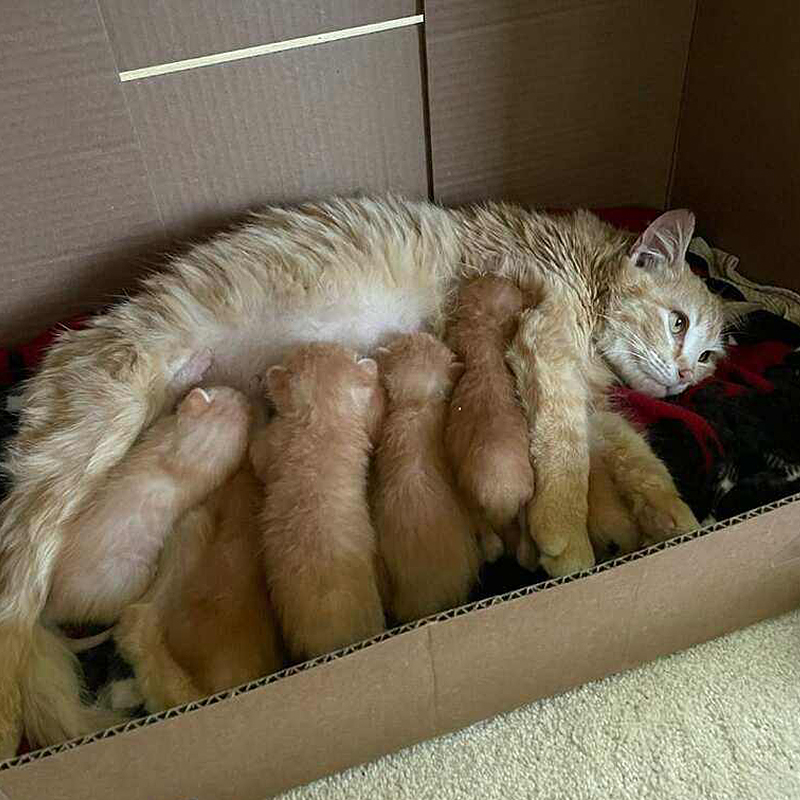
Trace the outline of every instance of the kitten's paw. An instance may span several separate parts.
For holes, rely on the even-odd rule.
[[[497,534],[490,530],[483,530],[478,535],[478,540],[483,558],[486,563],[493,563],[503,556],[505,549],[503,541]]]
[[[527,524],[522,530],[526,530],[538,547],[542,555],[558,556],[577,540],[585,538],[588,542],[587,525],[588,505],[586,501],[581,503],[561,492],[551,492],[534,495],[526,510]]]
[[[236,390],[224,386],[206,389],[194,388],[184,399],[178,407],[173,456],[184,468],[207,475],[212,484],[217,484],[229,476],[242,460],[247,447],[251,417],[251,406],[246,397]]]
[[[642,535],[642,545],[646,546],[667,540],[676,536],[695,530],[700,527],[699,523],[688,505],[678,496],[677,492],[670,490],[664,490],[659,492],[650,492],[641,502],[636,504],[635,516]]]
[[[531,572],[535,572],[538,568],[540,564],[540,559],[538,550],[535,544],[529,535],[526,533],[520,536],[516,551],[516,559],[519,566]]]

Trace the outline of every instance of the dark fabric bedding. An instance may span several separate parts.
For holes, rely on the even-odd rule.
[[[676,398],[657,400],[620,387],[613,393],[616,407],[647,432],[653,446],[670,469],[683,496],[700,521],[722,520],[800,491],[800,326],[766,309],[749,314],[734,334],[735,342],[713,377]],[[52,329],[22,347],[0,350],[0,446],[15,430],[20,402],[20,383],[34,371],[43,353],[58,334]],[[122,663],[109,642],[80,656],[91,690],[132,676],[128,667]],[[503,561],[485,571],[478,596],[489,596],[546,578],[544,574],[533,575]],[[733,300],[745,299],[736,284],[713,276],[708,262],[692,251],[688,257],[693,269],[706,280],[711,290]],[[658,213],[639,209],[615,209],[598,212],[609,221],[635,232],[642,230]],[[78,328],[84,320],[72,320],[65,325]],[[6,487],[0,482],[0,496]]]

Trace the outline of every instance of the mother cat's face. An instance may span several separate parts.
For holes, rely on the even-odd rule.
[[[694,218],[689,211],[671,211],[657,219],[634,244],[623,266],[623,279],[620,290],[612,294],[597,339],[598,348],[611,368],[624,383],[636,390],[655,397],[675,395],[711,375],[724,351],[723,339],[725,311],[722,301],[710,292],[702,280],[692,273],[684,260],[694,227]]]

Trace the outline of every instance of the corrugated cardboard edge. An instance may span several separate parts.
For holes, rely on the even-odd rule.
[[[321,657],[283,670],[258,680],[211,696],[202,700],[142,718],[86,736],[0,762],[0,772],[18,767],[68,751],[89,743],[133,731],[235,698],[319,666],[338,661],[345,657],[419,629],[560,587],[575,583],[707,536],[730,529],[743,522],[759,518],[800,501],[800,493],[755,509],[722,522],[715,523],[697,530],[568,576],[550,579],[536,584],[469,604],[398,627],[366,640]],[[774,564],[800,559],[800,532],[774,559]]]

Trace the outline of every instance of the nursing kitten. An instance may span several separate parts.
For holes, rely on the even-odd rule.
[[[125,608],[113,633],[119,650],[133,667],[148,711],[152,713],[196,700],[276,672],[286,663],[276,618],[268,599],[266,582],[261,562],[261,538],[257,523],[264,488],[246,462],[234,476],[181,518],[161,557],[155,581],[143,599]]]
[[[68,524],[81,535],[72,535],[60,553],[45,610],[47,618],[56,622],[114,622],[122,606],[141,597],[151,584],[163,545],[181,516],[223,483],[233,474],[246,452],[251,416],[248,400],[236,390],[223,388],[193,389],[179,405],[176,412],[157,421],[132,449],[127,459],[114,467],[94,502]]]
[[[24,723],[36,717],[35,744],[47,744],[86,732],[93,722],[64,721],[63,704],[50,702],[46,690],[28,691],[33,673],[30,644],[60,560],[86,535],[113,558],[115,526],[95,531],[72,523],[96,505],[115,466],[125,463],[143,432],[172,406],[186,364],[212,353],[208,381],[252,392],[255,378],[280,361],[287,348],[312,340],[336,341],[366,353],[392,334],[426,329],[443,334],[452,297],[465,277],[485,272],[508,278],[536,300],[536,308],[523,313],[509,358],[528,423],[536,490],[527,510],[527,539],[541,551],[543,565],[554,576],[585,568],[595,563],[587,531],[590,417],[603,403],[608,384],[618,379],[657,397],[709,375],[722,348],[723,305],[689,269],[684,260],[694,221],[688,212],[669,212],[655,221],[640,239],[606,225],[584,210],[556,217],[496,202],[451,211],[426,202],[361,198],[268,209],[251,217],[244,225],[194,248],[145,282],[144,290],[77,331],[65,332],[46,356],[38,374],[26,386],[19,429],[4,458],[12,489],[0,507],[0,638],[4,646],[0,669],[0,756],[13,753]],[[609,461],[624,502],[635,506],[649,536],[665,538],[691,528],[697,523],[658,467],[660,463],[639,436],[654,478],[638,488],[624,454]],[[107,603],[108,616],[122,609],[127,592],[121,590],[116,608]],[[617,415],[612,422],[622,430],[630,426]]]
[[[475,503],[491,527],[496,545],[484,545],[485,556],[492,561],[506,548],[515,556],[514,544],[505,534],[513,535],[519,511],[533,496],[533,473],[529,457],[528,426],[516,396],[513,378],[505,362],[505,353],[515,330],[517,317],[523,306],[523,293],[509,281],[492,276],[485,276],[469,282],[461,290],[448,332],[448,342],[464,364],[464,373],[455,387],[449,409],[445,440],[448,454],[462,491]]]
[[[382,393],[374,360],[357,358],[354,352],[335,344],[313,344],[298,349],[280,366],[274,366],[266,373],[266,384],[277,415],[251,443],[251,460],[264,483],[266,493],[260,520],[263,560],[270,597],[276,611],[289,656],[294,661],[307,660],[373,636],[386,629],[378,583],[376,543],[367,501],[367,480],[370,455],[382,405]]]
[[[480,559],[477,540],[478,526],[459,493],[444,447],[444,431],[450,394],[463,369],[446,346],[429,334],[419,333],[398,337],[377,356],[387,395],[387,411],[376,459],[373,511],[380,552],[388,574],[391,616],[398,622],[407,622],[463,604],[477,581]]]

